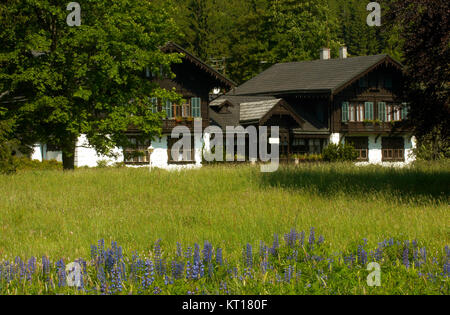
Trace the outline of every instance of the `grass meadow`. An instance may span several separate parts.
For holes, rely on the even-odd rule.
[[[444,247],[450,243],[450,163],[431,163],[402,168],[384,168],[377,166],[357,167],[347,164],[307,164],[296,167],[287,166],[274,173],[260,173],[258,167],[246,166],[208,166],[196,171],[168,172],[154,169],[151,173],[148,169],[80,169],[73,172],[49,171],[25,171],[12,176],[0,176],[0,261],[13,260],[17,257],[46,256],[56,261],[62,257],[67,263],[81,257],[91,257],[91,245],[103,238],[107,246],[113,241],[119,244],[124,253],[148,256],[157,241],[164,253],[177,252],[177,243],[184,248],[209,241],[216,248],[221,248],[228,261],[242,262],[243,248],[250,245],[257,249],[261,242],[272,243],[275,234],[280,235],[280,244],[284,235],[293,229],[306,232],[306,240],[312,227],[322,235],[329,253],[352,252],[363,240],[368,248],[375,248],[386,239],[414,240],[427,249],[429,257],[445,257]],[[246,291],[241,288],[233,293],[287,293],[283,291]],[[323,291],[327,293],[361,293],[350,289],[342,291]],[[289,293],[302,293],[302,290],[294,290]]]

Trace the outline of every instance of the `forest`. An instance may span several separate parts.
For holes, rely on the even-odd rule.
[[[329,47],[332,51],[332,57],[337,57],[339,46],[348,46],[349,56],[355,56],[386,53],[401,61],[402,57],[402,47],[397,28],[389,26],[371,27],[367,25],[366,20],[369,13],[366,8],[369,1],[353,0],[312,0],[308,1],[290,0],[175,0],[176,4],[175,21],[180,29],[179,43],[239,84],[244,82],[275,63],[318,59],[320,47]],[[387,2],[380,1],[383,15],[388,9]]]

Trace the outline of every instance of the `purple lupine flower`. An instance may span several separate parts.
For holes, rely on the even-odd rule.
[[[213,264],[209,263],[211,264],[208,264],[208,274],[209,278],[212,278],[214,274],[214,268]]]
[[[274,238],[273,247],[269,249],[270,253],[274,256],[276,256],[279,248],[279,239],[277,234],[274,234]]]
[[[200,269],[199,262],[195,262],[193,265],[191,279],[193,279],[197,280],[199,277],[200,273]]]
[[[411,267],[410,266],[409,257],[409,250],[408,246],[405,246],[404,248],[402,257],[403,263],[406,267],[407,268]]]
[[[187,262],[186,271],[186,279],[190,279],[191,277],[191,262],[189,261]]]
[[[103,265],[101,265],[98,267],[97,276],[98,281],[99,279],[100,285],[100,289],[101,293],[105,294],[107,291],[106,275],[104,269]]]
[[[375,252],[374,257],[377,262],[381,261],[383,258],[383,253],[382,244],[380,243],[378,248],[377,248]]]
[[[322,235],[320,235],[318,241],[318,245],[320,245],[324,243],[324,236]]]
[[[57,268],[58,280],[59,280],[58,285],[60,287],[62,287],[66,285],[66,279],[65,264],[62,258],[56,264]]]
[[[174,267],[173,265],[172,275],[173,279],[178,280],[176,279],[181,279],[184,269],[184,262],[175,262]]]
[[[102,239],[98,241],[98,248],[97,252],[98,256],[98,263],[100,264],[104,263],[105,257],[105,246],[104,239]]]
[[[50,263],[49,259],[45,256],[43,256],[42,259],[42,264],[43,274],[46,282],[47,282],[51,279],[49,277],[50,271]]]
[[[194,244],[194,252],[193,259],[194,265],[199,263],[201,258],[200,257],[200,248],[198,244]]]
[[[208,263],[211,261],[213,252],[213,246],[207,240],[204,244],[204,248],[202,252],[203,254],[203,260]]]
[[[145,270],[144,277],[142,281],[142,286],[143,290],[147,290],[153,283],[155,279],[154,276],[154,269],[153,262],[150,260],[146,260],[145,263]]]
[[[229,295],[228,286],[227,288],[227,283],[225,281],[221,281],[219,291],[223,292],[224,294]]]
[[[154,295],[158,295],[161,294],[162,290],[160,288],[156,286],[157,287],[154,287],[153,293]]]
[[[186,252],[185,254],[185,258],[189,260],[190,258],[191,260],[192,252],[192,248],[190,247],[188,247]]]
[[[31,257],[28,262],[27,267],[27,280],[30,281],[32,280],[32,275],[35,273],[36,269],[36,259],[35,257]],[[1,280],[1,276],[0,278]]]
[[[304,245],[305,233],[306,232],[302,231],[298,234],[299,244],[301,246],[303,246]]]
[[[97,246],[93,245],[91,245],[91,260],[94,261],[97,259]]]
[[[366,265],[368,260],[367,257],[367,252],[365,250],[363,245],[359,245],[361,246],[358,246],[358,259],[360,264],[362,265]]]
[[[216,263],[219,265],[223,265],[223,258],[222,249],[220,248],[219,247],[216,251]]]
[[[309,245],[313,245],[315,242],[315,229],[313,226],[310,231],[309,241]]]
[[[290,283],[292,278],[293,271],[293,267],[290,265],[286,268],[285,269],[285,282]]]

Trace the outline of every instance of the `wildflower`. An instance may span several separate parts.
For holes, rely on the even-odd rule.
[[[204,248],[202,252],[203,254],[203,260],[208,263],[211,261],[213,252],[213,246],[207,240],[204,244]]]
[[[194,264],[198,264],[200,261],[200,248],[198,244],[194,244],[194,254],[193,256]]]
[[[224,294],[228,295],[229,293],[227,285],[227,283],[223,281],[221,281],[219,291],[223,292]]]
[[[405,246],[404,248],[402,257],[403,263],[406,267],[407,268],[411,267],[410,266],[409,257],[409,250],[408,246]]]
[[[216,251],[216,263],[219,265],[223,265],[223,258],[222,249],[220,248],[219,247]]]
[[[315,230],[313,226],[310,231],[309,241],[309,245],[313,245],[315,242]]]
[[[153,283],[155,279],[154,276],[154,266],[152,261],[150,260],[146,260],[145,263],[145,270],[144,277],[142,281],[142,286],[143,290],[147,290]]]
[[[366,265],[368,260],[367,257],[367,253],[362,245],[361,244],[358,248],[358,258],[361,265]]]
[[[57,267],[58,281],[59,279],[58,286],[61,287],[62,287],[66,285],[66,278],[65,265],[63,260],[62,259],[58,261],[56,265]]]
[[[285,282],[290,283],[292,278],[293,270],[294,268],[290,265],[286,268],[285,269]]]
[[[49,280],[50,268],[50,262],[48,258],[44,256],[42,258],[42,264],[43,274],[46,282],[47,280],[47,283],[50,279]]]
[[[187,259],[191,259],[192,253],[192,248],[190,247],[188,247],[185,254],[185,258]]]
[[[320,245],[324,243],[324,236],[322,235],[320,235],[318,241],[318,245]]]

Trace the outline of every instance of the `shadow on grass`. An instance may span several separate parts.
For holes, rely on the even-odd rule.
[[[289,188],[314,193],[323,197],[344,194],[351,196],[366,198],[375,195],[396,199],[392,201],[403,202],[437,203],[450,201],[450,170],[447,166],[439,167],[415,167],[399,169],[395,168],[385,168],[377,166],[358,167],[346,164],[335,164],[331,165],[301,166],[296,168],[292,167],[281,167],[276,173],[266,173],[261,175],[261,182],[262,186]]]

